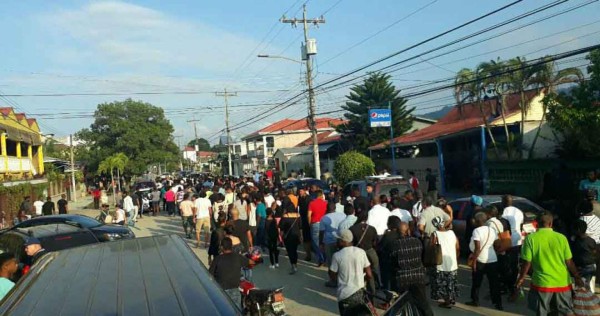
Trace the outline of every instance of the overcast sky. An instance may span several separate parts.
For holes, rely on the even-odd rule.
[[[7,0],[0,11],[0,37],[4,39],[0,55],[0,95],[14,95],[0,98],[0,106],[12,106],[38,119],[44,132],[65,135],[90,125],[96,104],[130,97],[163,107],[184,142],[193,138],[192,118],[199,120],[198,129],[201,137],[214,136],[224,128],[223,98],[213,95],[218,90],[240,91],[230,99],[232,127],[236,127],[276,104],[298,93],[304,88],[300,64],[280,59],[257,59],[256,54],[280,55],[299,60],[302,29],[277,22],[285,11],[288,17],[300,17],[302,1],[280,0],[247,1],[113,1]],[[312,18],[325,13],[326,23],[310,30],[310,35],[318,40],[318,53],[315,59],[315,80],[317,84],[399,50],[507,4],[512,1],[423,0],[415,1],[381,0],[308,0],[308,15]],[[428,61],[424,59],[587,2],[571,0],[554,8],[486,34],[412,61],[421,63],[392,73],[396,85],[407,93],[427,88],[431,81],[450,78],[463,67],[474,67],[478,62],[524,55],[529,59],[600,43],[600,5],[596,3],[505,35]],[[373,70],[412,56],[533,9],[552,1],[524,1],[509,9],[368,69]],[[302,118],[307,114],[306,101],[301,102],[234,132],[234,136],[240,137],[283,118]],[[453,102],[449,90],[408,101],[421,113],[434,111]],[[343,87],[329,92],[317,91],[318,113],[338,109],[349,89]],[[559,66],[579,66],[586,62],[579,60]],[[83,93],[120,95],[68,96]],[[36,94],[63,94],[59,96],[29,96]],[[142,95],[149,92],[166,94]]]

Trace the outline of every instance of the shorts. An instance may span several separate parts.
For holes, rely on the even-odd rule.
[[[210,230],[211,225],[210,222],[210,217],[206,217],[202,218],[198,218],[197,217],[195,226],[196,228],[196,232],[200,233],[204,225],[205,229],[205,232],[209,232]]]

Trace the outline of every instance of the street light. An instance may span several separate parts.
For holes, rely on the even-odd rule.
[[[259,58],[267,58],[278,59],[282,59],[290,61],[297,63],[302,64],[305,62],[298,60],[283,56],[272,55],[264,54],[260,54],[256,56]]]

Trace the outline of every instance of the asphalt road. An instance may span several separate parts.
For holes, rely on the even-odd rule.
[[[268,254],[264,254],[264,259],[267,263],[256,266],[253,270],[253,280],[259,288],[278,287],[283,286],[286,299],[286,311],[291,315],[305,316],[326,315],[338,315],[337,303],[335,296],[335,290],[324,286],[327,279],[327,270],[323,268],[317,268],[314,263],[299,261],[299,272],[294,275],[289,275],[289,262],[282,248],[280,259],[280,267],[276,269],[269,269]],[[481,300],[482,307],[474,308],[461,304],[469,300],[470,286],[470,273],[466,266],[461,265],[459,275],[461,295],[456,307],[450,310],[438,308],[436,301],[429,301],[436,315],[526,315],[532,313],[526,309],[525,300],[514,303],[504,302],[505,312],[499,312],[493,309],[489,298],[484,298],[489,295],[487,282],[484,282],[481,292]],[[150,217],[146,216],[138,221],[136,227],[132,228],[137,237],[142,237],[163,234],[177,234],[184,237],[180,218],[164,216]],[[86,200],[77,203],[72,206],[73,212],[95,217],[99,211],[83,209]],[[189,245],[204,264],[208,265],[207,251],[203,247],[195,248],[195,241],[188,240]],[[300,258],[305,257],[301,253]]]

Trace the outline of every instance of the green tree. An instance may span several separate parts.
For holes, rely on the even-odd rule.
[[[188,148],[189,147],[193,147],[196,145],[198,145],[198,150],[201,151],[210,151],[211,149],[210,143],[206,139],[202,138],[197,138],[199,139],[193,139],[187,143]]]
[[[373,175],[375,172],[375,164],[370,158],[356,151],[349,151],[339,156],[336,160],[334,166],[334,176],[338,183],[342,186],[351,181],[362,179],[367,176]]]
[[[108,157],[120,152],[130,159],[127,170],[133,174],[141,174],[149,164],[159,161],[171,161],[176,160],[179,152],[177,147],[173,141],[173,127],[165,117],[163,109],[144,102],[128,99],[123,101],[99,104],[94,114],[95,119],[91,126],[78,132],[76,137],[86,143],[85,150],[78,159],[84,160],[87,164],[89,170],[94,171],[98,170],[99,164]]]
[[[409,130],[412,126],[412,119],[411,114],[414,108],[407,108],[405,99],[400,96],[400,91],[395,88],[391,81],[391,76],[386,74],[378,73],[373,73],[361,83],[352,87],[350,93],[345,97],[349,100],[341,108],[348,112],[343,115],[348,122],[336,127],[337,131],[343,135],[343,139],[353,146],[355,150],[362,152],[367,152],[369,146],[386,141],[390,140],[390,132],[388,128],[370,128],[368,112],[370,108],[386,108],[390,101],[392,106],[392,121],[395,136],[400,136]]]
[[[591,52],[586,58],[590,63],[586,70],[589,76],[588,81],[581,81],[570,93],[550,94],[543,100],[545,104],[548,108],[548,124],[561,135],[560,139],[558,152],[561,157],[566,158],[600,158],[600,138],[596,137],[600,123],[600,78],[600,50],[596,50]]]

